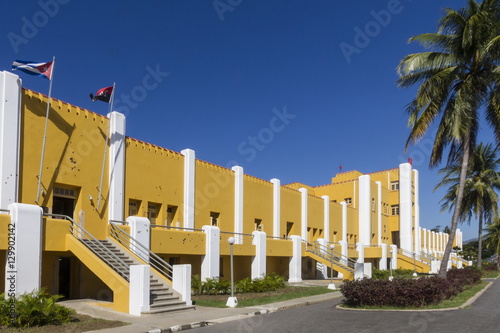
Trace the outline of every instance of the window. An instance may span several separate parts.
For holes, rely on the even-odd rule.
[[[294,231],[294,223],[292,222],[287,222],[286,225],[286,237],[287,237],[291,236]]]
[[[130,199],[129,202],[129,216],[136,216],[138,215],[141,202],[138,200],[134,200]]]
[[[392,181],[391,184],[391,191],[395,191],[399,190],[399,181]]]
[[[165,223],[168,226],[179,226],[175,223],[178,221],[175,221],[178,207],[177,206],[173,206],[169,205],[167,207],[166,214],[167,212],[166,217],[167,217]]]
[[[372,198],[371,205],[372,212],[375,212],[376,209],[375,200],[376,199]]]
[[[63,186],[54,186],[53,193],[53,197],[52,214],[59,214],[68,216],[72,218],[74,217],[74,212],[76,204],[78,194],[78,190],[74,188]]]
[[[399,215],[399,205],[391,205],[391,214],[392,216],[396,216]]]
[[[148,219],[149,219],[151,224],[156,224],[157,219],[160,211],[160,207],[161,205],[157,203],[154,203],[148,202]]]
[[[216,212],[210,212],[210,222],[212,226],[219,226],[219,221],[220,213]]]
[[[263,228],[262,219],[255,219],[255,223],[254,221],[255,226],[255,230],[258,231],[263,231]]]
[[[386,216],[387,215],[389,214],[389,210],[388,205],[387,203],[383,203],[383,212]]]
[[[351,205],[352,203],[352,198],[345,198],[344,201],[345,201],[347,205]]]

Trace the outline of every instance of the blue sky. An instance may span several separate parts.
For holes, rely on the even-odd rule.
[[[282,183],[300,182],[313,186],[329,183],[342,164],[344,171],[356,169],[364,173],[392,168],[412,157],[415,167],[420,171],[421,225],[428,228],[449,225],[450,214],[440,214],[439,201],[444,193],[431,191],[438,181],[437,170],[428,170],[430,136],[404,154],[405,142],[409,132],[404,108],[414,94],[414,89],[401,90],[396,85],[396,66],[405,55],[424,50],[417,45],[407,45],[408,38],[417,34],[435,31],[444,7],[460,8],[466,1],[446,0],[268,1],[233,0],[151,1],[94,1],[62,0],[2,1],[0,69],[9,70],[13,59],[49,61],[56,56],[52,96],[102,114],[108,113],[107,104],[89,100],[88,94],[117,82],[115,109],[127,114],[127,135],[177,151],[187,148],[195,149],[197,158],[224,166],[241,165],[248,174],[264,179],[279,178]],[[47,93],[49,81],[21,74],[24,87]],[[462,228],[465,240],[476,236],[476,226]],[[489,127],[483,126],[482,140],[493,141]]]

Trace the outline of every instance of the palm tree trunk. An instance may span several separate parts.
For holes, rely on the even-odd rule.
[[[458,225],[458,221],[461,209],[464,194],[465,182],[467,174],[468,167],[470,154],[470,134],[467,134],[463,142],[463,156],[461,170],[460,175],[460,179],[454,212],[453,215],[450,230],[449,239],[445,249],[438,276],[442,278],[446,278],[446,274],[451,252],[455,238]]]
[[[482,232],[483,220],[483,216],[482,211],[479,216],[479,220],[478,235],[478,257],[477,268],[480,270],[482,266]]]

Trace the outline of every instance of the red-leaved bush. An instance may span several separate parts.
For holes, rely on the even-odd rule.
[[[416,279],[405,279],[397,278],[391,281],[370,279],[355,281],[345,281],[340,290],[345,298],[344,303],[349,306],[383,306],[406,307],[420,307],[435,304],[455,296],[463,290],[465,286],[476,284],[480,281],[481,277],[480,271],[469,269],[453,269],[449,271],[446,279],[435,277],[423,277]]]

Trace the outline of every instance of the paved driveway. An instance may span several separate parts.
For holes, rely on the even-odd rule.
[[[254,332],[264,333],[299,332],[388,332],[419,332],[458,333],[462,332],[473,333],[477,332],[484,333],[500,333],[500,282],[496,279],[485,293],[474,302],[470,308],[460,310],[440,311],[355,311],[336,309],[335,306],[340,303],[340,299],[304,307],[291,309],[231,322],[196,329],[189,331],[194,333],[227,332],[249,333]]]

